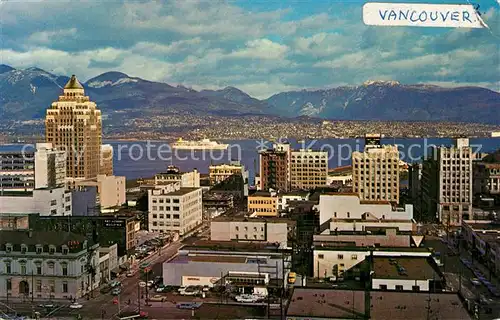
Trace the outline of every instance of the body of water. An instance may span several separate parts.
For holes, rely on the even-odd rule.
[[[116,175],[122,175],[130,179],[150,177],[159,172],[163,171],[171,164],[177,166],[184,171],[197,169],[202,173],[207,173],[209,164],[227,163],[232,160],[239,160],[249,169],[252,182],[255,171],[258,167],[258,151],[263,148],[272,146],[272,142],[256,140],[239,140],[237,141],[220,141],[231,145],[227,150],[198,151],[180,150],[172,150],[168,142],[156,141],[104,141],[114,147],[114,171]],[[289,141],[293,149],[320,149],[329,152],[329,167],[332,168],[350,164],[352,151],[362,151],[364,147],[364,139],[330,139],[299,141],[291,139]],[[416,162],[426,155],[430,145],[449,146],[454,144],[453,139],[442,138],[430,139],[421,138],[403,139],[383,138],[382,144],[398,144],[401,159],[407,162]],[[474,152],[492,152],[500,148],[500,138],[480,138],[476,139],[470,139],[470,143],[473,148]],[[33,150],[33,145],[12,144],[0,146],[0,151],[27,150]]]

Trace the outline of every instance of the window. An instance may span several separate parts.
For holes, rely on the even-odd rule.
[[[176,206],[171,209],[174,211],[179,211],[179,207],[177,206]]]
[[[11,262],[5,262],[5,269],[7,274],[10,274],[11,272]]]
[[[324,254],[319,254],[318,257],[318,259],[324,259]]]
[[[387,290],[387,285],[379,285],[379,289],[382,290]]]
[[[63,263],[61,264],[62,270],[62,272],[63,276],[67,276],[68,274],[68,267],[67,263]]]
[[[67,255],[69,251],[70,250],[66,247],[63,247],[62,249],[62,253],[63,255]]]
[[[401,285],[396,285],[395,288],[396,291],[403,291],[403,286]]]
[[[173,203],[179,203],[179,199],[173,199]]]
[[[27,252],[27,246],[23,244],[22,246],[21,244],[21,253],[24,254]]]
[[[11,244],[7,244],[6,247],[6,252],[12,252],[12,245]]]
[[[63,282],[62,287],[62,291],[63,293],[67,293],[68,291],[68,284],[67,282]]]
[[[12,283],[11,279],[6,279],[6,285],[7,291],[13,290],[12,289]]]
[[[173,219],[179,219],[179,214],[174,214],[173,217]]]
[[[48,262],[47,265],[49,270],[49,274],[52,275],[54,274],[54,264],[55,266],[54,262]]]
[[[49,249],[49,254],[54,254],[55,252],[56,251],[54,246],[50,246]]]
[[[39,246],[36,247],[36,252],[37,254],[41,254],[43,251],[43,247]]]
[[[42,290],[42,282],[41,280],[37,280],[36,282],[35,291],[37,292],[41,292]]]
[[[357,254],[352,254],[351,256],[351,260],[357,260]]]
[[[343,254],[338,254],[338,258],[339,260],[343,260]]]
[[[420,287],[418,286],[412,286],[412,291],[416,291],[416,292],[420,291]]]
[[[55,280],[50,280],[49,284],[50,290],[51,293],[55,293]]]
[[[42,266],[40,262],[36,263],[36,273],[37,275],[41,275],[42,273]]]
[[[52,209],[51,211],[51,215],[56,215],[57,213],[57,209]]]
[[[23,275],[27,274],[26,262],[20,262],[20,266],[21,274]]]

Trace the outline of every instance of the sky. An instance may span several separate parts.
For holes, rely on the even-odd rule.
[[[129,1],[0,0],[0,62],[21,69],[35,66],[59,75],[75,74],[84,81],[107,71],[118,71],[148,80],[179,84],[196,89],[215,89],[234,86],[257,98],[266,98],[278,92],[304,89],[325,88],[347,85],[359,85],[368,80],[395,80],[405,84],[426,83],[447,86],[478,85],[500,92],[500,4],[495,0],[478,0],[483,19],[491,29],[469,29],[365,26],[362,17],[362,7],[365,1],[309,0],[261,0],[219,1],[215,0]],[[447,3],[443,1],[426,1],[430,3]],[[448,3],[463,3],[459,0]]]

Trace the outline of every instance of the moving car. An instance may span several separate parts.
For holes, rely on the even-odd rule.
[[[148,300],[154,302],[163,302],[167,300],[166,297],[159,295],[154,295],[154,296],[149,298]]]
[[[179,309],[197,309],[203,304],[199,302],[181,302],[183,303],[179,303],[175,306]]]
[[[121,294],[121,290],[118,286],[118,288],[116,288],[112,290],[112,295],[115,295],[116,296]]]
[[[80,309],[84,306],[83,305],[75,302],[76,303],[72,303],[69,307],[69,308],[74,309]]]
[[[186,290],[180,292],[181,295],[190,296],[195,296],[201,294],[201,292],[198,288],[191,286],[188,287],[184,289]]]

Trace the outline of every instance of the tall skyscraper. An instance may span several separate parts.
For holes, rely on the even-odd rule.
[[[96,178],[99,173],[102,136],[102,123],[101,112],[97,108],[95,103],[91,101],[85,94],[83,86],[73,74],[64,88],[63,95],[59,96],[58,100],[52,103],[51,107],[47,110],[45,123],[46,129],[46,142],[58,149],[62,149],[66,151],[66,173],[69,180],[77,181],[83,179],[91,179]]]
[[[397,146],[393,145],[381,145],[380,140],[380,135],[367,135],[365,141],[365,148],[364,152],[353,152],[352,158],[353,166],[353,192],[357,194],[361,200],[370,201],[388,201],[394,203],[399,203],[399,154]]]
[[[290,144],[273,144],[273,149],[263,150],[259,152],[260,166],[260,190],[266,190],[273,189],[277,191],[289,191],[290,185],[290,166],[289,166],[291,155]]]
[[[449,148],[432,146],[430,155],[423,163],[422,181],[421,181],[423,196],[423,212],[430,217],[436,216],[441,223],[447,225],[461,225],[463,219],[469,219],[472,215],[472,168],[473,154],[468,139],[456,139],[456,145]]]

